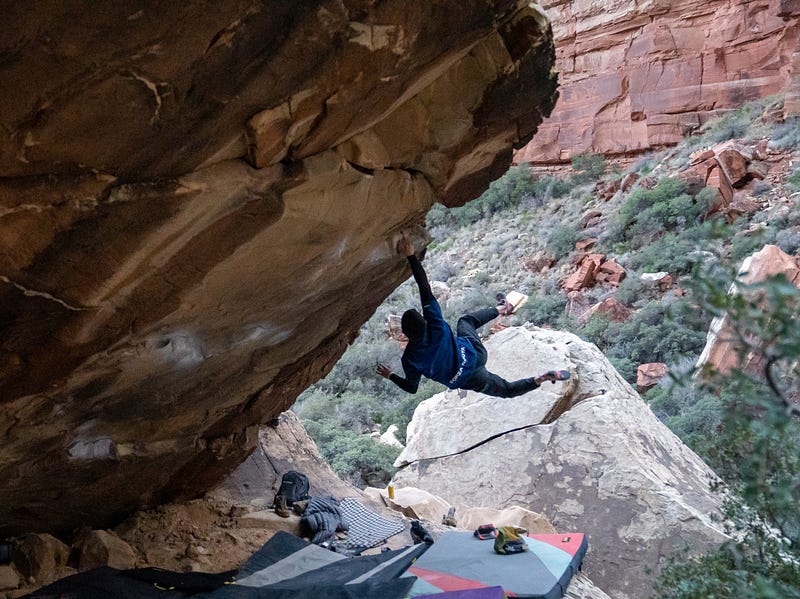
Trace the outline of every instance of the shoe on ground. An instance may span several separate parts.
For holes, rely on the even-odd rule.
[[[276,495],[275,500],[275,506],[274,510],[277,515],[284,518],[288,518],[291,513],[287,505],[285,497],[281,495]]]
[[[450,507],[447,514],[443,516],[442,523],[447,526],[456,527],[457,523],[454,516],[455,512],[455,507]]]

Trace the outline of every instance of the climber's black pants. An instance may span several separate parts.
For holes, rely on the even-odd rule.
[[[477,353],[476,370],[470,379],[461,388],[479,392],[487,395],[507,398],[519,396],[539,387],[534,378],[526,378],[510,382],[486,370],[487,353],[476,330],[498,316],[498,310],[494,308],[485,308],[462,316],[457,323],[456,336],[469,338]]]

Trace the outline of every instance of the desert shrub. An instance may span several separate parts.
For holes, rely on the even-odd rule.
[[[546,246],[546,250],[548,254],[557,260],[567,256],[574,250],[576,242],[584,238],[585,235],[578,223],[567,222],[556,225],[550,233],[547,239]]]
[[[787,178],[786,181],[790,189],[794,191],[800,191],[800,168],[796,168]]]
[[[597,345],[606,355],[628,382],[635,383],[636,369],[639,364],[650,362],[675,362],[687,356],[698,356],[705,342],[705,327],[698,328],[698,323],[686,319],[692,312],[681,310],[687,303],[681,299],[671,303],[664,301],[651,302],[636,312],[627,320],[621,323],[607,320],[598,314],[594,316],[577,332],[580,336]]]
[[[731,240],[731,245],[730,256],[732,260],[739,261],[755,252],[759,250],[766,244],[773,243],[777,232],[773,227],[765,227],[761,229],[745,235],[735,235]]]
[[[665,230],[674,230],[680,227],[684,227],[689,223],[696,224],[707,212],[707,196],[701,195],[694,197],[687,193],[687,184],[680,179],[667,177],[659,180],[658,184],[651,190],[639,189],[632,193],[619,212],[619,224],[623,232],[623,238],[629,240],[644,238],[636,246],[641,246],[647,240]]]
[[[494,306],[496,302],[494,294],[488,289],[484,287],[476,287],[463,290],[463,292],[448,299],[442,306],[442,311],[446,320],[454,327],[458,318],[465,314],[484,307]]]
[[[740,108],[730,111],[719,118],[709,122],[709,125],[704,136],[706,143],[714,144],[737,138],[742,138],[747,134],[751,121],[748,111]]]
[[[697,385],[688,380],[680,384],[657,387],[647,393],[646,399],[654,413],[695,452],[714,467],[711,457],[713,453],[710,448],[721,424],[723,409],[722,402],[718,396],[703,390]]]
[[[781,554],[780,544],[771,543],[768,551],[758,557],[752,554],[743,543],[728,542],[718,551],[699,556],[692,556],[686,551],[672,557],[661,571],[655,585],[653,599],[684,599],[737,597],[743,599],[797,599],[800,595],[797,578],[798,572],[797,565],[786,561]]]
[[[582,184],[591,181],[598,180],[606,171],[608,166],[603,155],[591,153],[584,153],[572,157],[571,161],[572,167],[575,172],[572,176],[574,184]]]
[[[728,111],[716,118],[709,121],[704,127],[700,140],[705,145],[712,145],[736,138],[748,138],[748,136],[763,135],[764,124],[762,116],[767,106],[776,103],[776,97],[766,97],[742,103],[738,108]]]
[[[574,186],[573,182],[569,179],[564,179],[559,177],[547,176],[537,177],[534,182],[533,189],[533,197],[534,201],[532,207],[540,207],[546,205],[552,198],[560,198],[568,195]]]
[[[539,294],[531,295],[527,303],[519,309],[519,314],[522,319],[532,322],[538,326],[547,325],[553,326],[560,320],[564,313],[567,301],[565,295],[560,293],[553,294]]]
[[[634,273],[628,273],[628,276],[620,283],[615,292],[614,296],[618,301],[627,306],[632,306],[641,300],[646,299],[653,300],[658,292],[654,290],[652,286],[646,284]]]
[[[794,116],[786,119],[784,123],[775,128],[772,134],[770,142],[770,147],[781,150],[800,149],[800,117]]]
[[[320,452],[337,475],[362,488],[367,485],[387,484],[396,470],[392,464],[401,452],[399,448],[376,442],[367,435],[359,435],[350,431],[342,430],[332,421],[323,421],[309,420],[304,422],[304,426],[320,448]]]
[[[445,282],[453,279],[459,276],[463,268],[463,261],[459,260],[457,256],[450,254],[441,254],[437,260],[426,263],[427,272],[429,280],[434,281],[441,281]],[[418,301],[418,296],[415,292],[415,299],[412,301]],[[414,307],[411,304],[406,307]]]
[[[775,236],[775,244],[779,246],[783,251],[790,255],[795,255],[800,249],[800,229],[785,229],[777,232]]]
[[[767,182],[758,180],[755,183],[753,187],[753,195],[757,197],[765,194],[772,190],[772,185]]]
[[[460,207],[449,209],[439,204],[435,204],[428,213],[426,220],[426,224],[429,229],[447,229],[451,227],[465,227],[492,215],[517,207],[534,199],[543,191],[539,182],[533,177],[527,164],[513,166],[501,177],[490,183],[488,188],[482,195]]]
[[[703,229],[697,228],[679,233],[669,233],[661,236],[640,248],[637,252],[629,254],[626,265],[640,272],[658,272],[685,273],[689,271],[694,260],[693,251],[697,248],[698,239],[692,235],[693,232],[702,233]]]

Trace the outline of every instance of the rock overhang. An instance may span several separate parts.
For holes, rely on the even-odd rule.
[[[541,11],[522,2],[448,2],[416,8],[392,1],[373,6],[358,2],[271,3],[270,9],[242,2],[203,8],[191,2],[167,6],[40,9],[19,5],[5,22],[0,76],[5,92],[0,104],[0,179],[1,446],[0,533],[9,534],[30,530],[69,530],[81,524],[107,525],[136,508],[205,491],[238,465],[255,446],[258,426],[288,408],[303,389],[326,374],[377,306],[408,274],[393,250],[399,230],[419,223],[435,200],[454,206],[475,197],[509,165],[512,149],[527,141],[555,102],[554,54],[549,24]]]

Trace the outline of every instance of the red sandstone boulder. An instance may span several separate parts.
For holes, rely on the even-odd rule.
[[[566,314],[579,322],[586,322],[589,318],[585,316],[591,307],[591,302],[586,296],[579,291],[572,291],[567,294],[567,303],[565,309]]]
[[[583,228],[587,228],[595,225],[599,223],[602,217],[602,212],[598,210],[589,210],[583,214],[580,221],[580,226]]]
[[[642,364],[637,368],[637,390],[640,392],[645,392],[659,384],[662,379],[668,375],[668,368],[666,364],[662,363],[648,363]]]
[[[723,373],[735,368],[743,367],[752,372],[758,371],[762,366],[760,355],[750,354],[741,363],[737,351],[737,346],[729,341],[733,336],[728,329],[727,317],[714,319],[710,327],[706,345],[697,363],[697,367],[707,367]],[[790,256],[774,245],[768,245],[745,260],[740,269],[740,279],[745,283],[756,283],[778,274],[783,274],[790,283],[800,287],[800,259]]]
[[[577,291],[584,288],[589,287],[593,284],[593,280],[596,269],[597,268],[595,262],[587,259],[584,259],[577,270],[564,282],[563,286],[564,292]]]
[[[739,144],[734,144],[729,142],[723,147],[716,150],[716,157],[720,166],[731,186],[736,186],[746,178],[747,174],[747,167],[752,158],[752,151]]]
[[[377,306],[408,276],[407,264],[394,251],[398,231],[422,220],[435,201],[454,207],[478,196],[509,167],[514,149],[527,142],[557,99],[557,85],[551,24],[539,7],[520,0],[509,2],[218,2],[184,1],[134,6],[130,3],[5,3],[0,93],[0,262],[3,333],[0,348],[0,396],[5,434],[0,449],[0,537],[36,530],[72,530],[83,523],[104,529],[145,504],[201,494],[217,485],[255,449],[257,428],[288,409],[303,390],[327,374]]]
[[[624,322],[636,311],[619,302],[616,298],[611,297],[606,299],[599,303],[594,305],[583,315],[582,322],[587,322],[590,318],[596,314],[602,316],[604,319],[616,322]]]
[[[619,285],[626,276],[626,270],[614,260],[605,260],[600,266],[595,278],[596,281],[602,283],[608,283],[615,286]]]
[[[608,283],[616,286],[625,278],[626,274],[623,267],[613,260],[606,260],[604,254],[588,254],[578,259],[576,271],[566,279],[562,286],[566,292],[576,291],[593,286],[597,283]]]
[[[710,169],[706,182],[706,186],[716,190],[716,194],[709,208],[709,213],[714,213],[723,209],[729,205],[733,197],[733,189],[722,168],[717,165]]]
[[[541,252],[530,257],[523,259],[522,264],[523,268],[531,272],[540,272],[545,269],[552,267],[556,261],[551,257]]]
[[[730,223],[734,222],[743,215],[751,215],[760,211],[762,207],[758,201],[745,197],[735,197],[729,206],[722,211],[727,221]]]
[[[638,180],[639,180],[640,176],[637,172],[629,172],[621,181],[620,186],[620,190],[624,192],[629,191]]]

